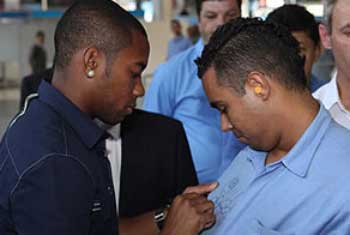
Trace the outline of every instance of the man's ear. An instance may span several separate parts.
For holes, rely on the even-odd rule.
[[[84,69],[86,77],[90,79],[94,78],[98,75],[100,68],[102,64],[102,57],[101,53],[97,48],[93,47],[88,47],[90,48],[86,48],[83,53],[83,57]]]
[[[329,32],[328,31],[327,27],[323,24],[319,24],[319,32],[320,38],[324,48],[328,49],[332,49],[331,38],[331,36]]]
[[[265,74],[258,72],[250,72],[247,77],[245,84],[245,89],[246,93],[249,93],[265,101],[269,99],[271,91],[271,87],[268,79]]]

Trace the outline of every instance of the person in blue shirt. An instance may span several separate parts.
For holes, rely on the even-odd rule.
[[[303,66],[303,59],[299,54],[298,43],[286,28],[257,19],[246,19],[242,18],[229,22],[216,31],[197,62],[205,91],[212,106],[217,108],[221,114],[221,125],[225,131],[232,131],[247,147],[239,153],[219,180],[219,187],[208,196],[214,201],[217,221],[213,227],[204,233],[210,235],[244,234],[255,235],[274,235],[349,234],[350,228],[349,218],[350,212],[350,157],[350,132],[336,123],[325,108],[314,99],[308,89]]]
[[[298,5],[294,4],[286,4],[274,10],[267,16],[266,20],[275,22],[284,26],[288,28],[288,29],[299,43],[300,51],[301,55],[305,58],[304,68],[309,88],[312,93],[327,82],[327,80],[322,80],[318,78],[312,74],[312,70],[313,64],[317,61],[320,56],[322,51],[322,47],[318,30],[318,24],[315,19],[314,15],[313,15],[303,6]]]
[[[148,62],[149,44],[146,33],[142,25],[131,15],[111,0],[81,0],[75,2],[64,14],[59,21],[55,31],[55,62],[51,84],[42,81],[37,94],[30,96],[22,111],[10,124],[0,144],[0,235],[7,235],[84,235],[118,235],[118,218],[110,164],[105,147],[105,140],[109,135],[97,126],[93,119],[98,119],[109,125],[120,123],[126,116],[132,113],[136,103],[136,99],[144,94],[144,88],[141,81],[141,74]],[[185,193],[176,197],[170,207],[161,233],[165,235],[195,235],[214,222],[213,204],[202,194],[212,190],[216,184],[185,189]],[[148,225],[154,226],[153,213],[145,218]],[[148,229],[141,226],[140,231]]]
[[[199,27],[202,38],[192,47],[171,59],[166,63],[160,65],[155,72],[153,79],[145,96],[144,103],[144,109],[148,111],[159,113],[172,117],[179,120],[183,123],[189,144],[199,182],[203,183],[215,181],[232,160],[242,147],[241,143],[232,137],[232,134],[225,134],[221,131],[219,122],[220,116],[210,106],[206,97],[202,86],[197,76],[197,68],[194,61],[200,54],[203,48],[216,28],[233,18],[238,18],[241,14],[241,0],[197,0],[197,11],[199,18]]]
[[[183,33],[182,32],[182,27],[180,21],[176,19],[173,19],[171,22],[171,30],[174,35],[174,36],[168,43],[167,59],[169,59],[174,56],[187,49],[192,46],[192,43],[188,38],[184,37]]]

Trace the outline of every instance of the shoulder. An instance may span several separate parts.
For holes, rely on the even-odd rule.
[[[39,160],[44,156],[48,155],[53,152],[58,153],[63,152],[65,140],[64,137],[64,126],[62,121],[59,117],[59,115],[37,99],[33,99],[30,104],[28,110],[17,115],[6,132],[3,141],[6,145],[7,149],[13,158],[13,160],[20,168],[25,169],[26,167]]]
[[[155,76],[160,75],[165,73],[168,75],[166,76],[171,76],[175,74],[186,72],[189,70],[197,69],[195,64],[194,61],[198,56],[197,50],[195,46],[192,46],[186,50],[174,56],[166,62],[159,65],[156,70],[155,72]]]
[[[333,172],[336,178],[344,176],[350,177],[349,164],[350,166],[350,131],[345,128],[341,126],[333,120],[332,120],[317,149],[316,153],[318,157],[316,159],[318,168],[321,167],[325,169],[328,173]]]
[[[324,142],[326,142],[329,148],[332,148],[332,151],[341,152],[345,152],[349,154],[348,160],[349,158],[349,164],[350,162],[350,144],[349,146],[350,140],[350,130],[347,129],[343,127],[332,119],[327,133],[324,137]]]

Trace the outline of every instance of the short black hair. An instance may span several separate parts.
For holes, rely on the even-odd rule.
[[[74,54],[80,49],[85,47],[94,46],[100,50],[107,56],[108,63],[114,58],[118,51],[129,46],[132,41],[132,33],[135,31],[143,34],[147,38],[145,30],[139,21],[117,4],[110,0],[79,0],[74,2],[70,8],[66,11],[58,23],[56,29],[54,38],[55,48],[55,57],[54,61],[55,68],[63,68],[69,64]]]
[[[294,4],[286,4],[276,9],[269,14],[266,19],[268,22],[272,21],[283,26],[287,27],[290,32],[295,31],[303,31],[307,33],[309,37],[313,40],[314,44],[317,45],[320,43],[320,39],[318,29],[318,24],[313,15],[303,6],[298,5]]]
[[[217,29],[214,33],[209,42],[205,47],[201,57],[196,60],[198,67],[198,76],[201,78],[208,69],[213,66],[216,73],[218,82],[220,85],[232,87],[239,95],[245,95],[245,84],[246,78],[249,73],[254,71],[263,73],[278,81],[281,84],[291,90],[299,91],[307,89],[306,80],[304,72],[304,61],[299,55],[299,47],[298,43],[285,27],[273,23],[269,23],[257,18],[239,18],[230,21]]]
[[[223,1],[221,0],[196,0],[196,11],[198,16],[199,16],[201,11],[203,2],[208,1]],[[233,0],[237,2],[239,9],[241,9],[242,1],[243,0]]]

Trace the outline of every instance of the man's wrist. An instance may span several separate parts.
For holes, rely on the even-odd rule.
[[[168,209],[170,208],[170,204],[166,204],[165,206],[156,210],[154,214],[154,221],[156,224],[159,230],[160,232],[164,226],[165,221],[168,213]]]

